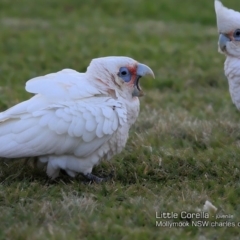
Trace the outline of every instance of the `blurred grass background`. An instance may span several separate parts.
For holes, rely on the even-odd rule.
[[[218,38],[213,1],[145,0],[99,0],[43,0],[39,2],[28,0],[17,1],[0,0],[0,111],[32,96],[24,90],[25,82],[33,77],[69,68],[84,72],[92,58],[114,55],[128,56],[148,65],[155,71],[156,80],[142,79],[141,84],[147,95],[141,99],[141,113],[130,134],[130,138],[125,150],[108,163],[103,163],[94,170],[99,175],[108,173],[114,168],[115,174],[113,181],[98,185],[84,184],[80,176],[74,179],[62,175],[54,184],[48,181],[45,173],[33,168],[31,163],[24,165],[22,161],[1,162],[0,175],[0,239],[202,239],[239,239],[238,227],[200,228],[196,227],[176,228],[164,228],[156,227],[155,212],[179,212],[184,211],[195,212],[203,207],[204,201],[209,200],[216,205],[219,214],[233,214],[234,218],[229,220],[238,223],[240,211],[239,199],[240,139],[239,113],[232,104],[223,70],[224,56],[217,53],[217,42]],[[230,8],[240,10],[240,3],[236,0],[228,0],[223,3]]]

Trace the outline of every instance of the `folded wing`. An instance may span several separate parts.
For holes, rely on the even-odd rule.
[[[36,78],[29,80],[26,85],[26,91],[37,94],[30,99],[15,106],[0,114],[0,157],[13,158],[54,154],[58,155],[67,154],[72,154],[79,157],[86,157],[92,153],[110,139],[111,137],[123,123],[127,121],[126,110],[122,103],[107,96],[103,96],[102,92],[93,86],[85,74],[69,69],[65,69],[59,72]]]
[[[22,103],[20,107],[17,105],[0,115],[0,157],[13,158],[36,156],[51,154],[59,155],[66,154],[72,154],[79,157],[87,157],[108,141],[117,129],[127,121],[126,110],[122,103],[108,97],[94,97],[83,99],[79,101],[66,101],[61,103],[51,104],[42,108],[34,109],[30,100]],[[30,110],[27,106],[31,106]]]

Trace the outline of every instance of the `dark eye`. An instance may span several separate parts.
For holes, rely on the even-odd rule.
[[[129,82],[131,79],[131,74],[129,70],[127,70],[129,69],[125,67],[121,67],[119,70],[118,76],[124,80],[125,82]]]
[[[233,37],[236,38],[234,39],[240,41],[240,29],[239,29],[235,30],[235,32],[233,33]]]

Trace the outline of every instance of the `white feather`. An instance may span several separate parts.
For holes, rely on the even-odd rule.
[[[214,4],[215,6],[215,10],[217,18],[217,22],[218,30],[220,33],[228,33],[234,30],[240,26],[240,13],[231,9],[226,8],[220,1],[216,0],[215,0]]]

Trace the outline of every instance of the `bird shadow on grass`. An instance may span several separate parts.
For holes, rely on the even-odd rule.
[[[64,170],[60,170],[59,176],[55,179],[50,179],[46,173],[46,169],[41,169],[37,167],[33,159],[0,159],[0,183],[6,185],[10,184],[14,182],[26,181],[31,182],[37,181],[43,185],[53,185],[61,183],[66,185],[71,184],[76,181],[85,185],[94,183],[85,178],[82,174],[78,174],[75,178],[73,178],[67,174]],[[110,172],[114,176],[114,170],[110,171],[110,170],[103,167],[97,167],[93,170],[93,174],[100,177],[108,177]],[[112,182],[110,178],[108,182]]]

